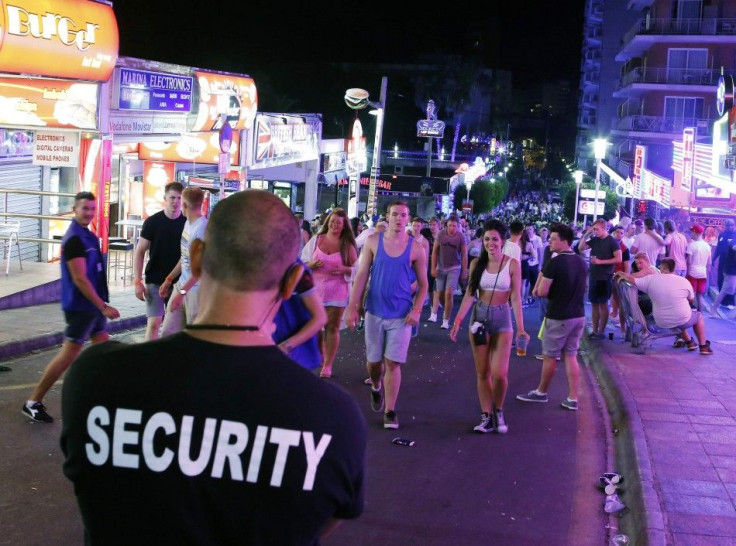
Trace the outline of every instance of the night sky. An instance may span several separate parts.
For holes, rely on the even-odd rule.
[[[144,0],[119,0],[113,3],[120,30],[120,54],[205,68],[235,71],[250,74],[257,70],[277,71],[280,62],[322,62],[399,63],[415,61],[419,54],[427,52],[467,53],[474,44],[483,61],[491,68],[513,70],[515,82],[521,84],[535,80],[578,79],[584,0],[487,0],[483,2],[448,2],[441,11],[418,7],[395,7],[409,2],[377,0],[363,3],[314,0],[307,2],[279,2],[268,0],[198,2],[194,3]]]

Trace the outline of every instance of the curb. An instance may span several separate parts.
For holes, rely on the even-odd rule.
[[[58,345],[62,343],[64,339],[63,331],[49,333],[21,340],[0,344],[0,361],[1,361]],[[146,325],[147,317],[144,315],[119,319],[108,322],[108,332],[112,334],[127,330],[135,329]]]
[[[617,370],[606,361],[598,346],[585,339],[583,344],[587,353],[587,362],[599,383],[600,392],[604,398],[609,413],[614,446],[614,458],[617,471],[626,477],[626,492],[625,503],[628,509],[622,514],[620,530],[632,537],[635,544],[650,546],[667,546],[665,516],[661,509],[650,464],[650,458],[641,420],[636,407],[632,405],[633,396]]]

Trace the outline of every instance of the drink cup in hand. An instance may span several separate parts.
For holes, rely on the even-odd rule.
[[[516,348],[517,356],[526,356],[529,339],[527,336],[519,336],[516,341]]]

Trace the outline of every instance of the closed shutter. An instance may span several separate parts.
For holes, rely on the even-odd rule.
[[[0,188],[7,189],[16,189],[40,191],[42,183],[42,167],[33,165],[29,163],[16,163],[12,164],[0,164]],[[0,221],[5,221],[2,211],[27,214],[41,214],[41,196],[9,193],[1,193],[0,198]],[[21,221],[20,237],[41,238],[41,221],[33,218],[13,218]],[[40,261],[41,246],[39,243],[25,242],[21,241],[21,260],[36,262]],[[13,245],[11,258],[17,260],[17,248]]]

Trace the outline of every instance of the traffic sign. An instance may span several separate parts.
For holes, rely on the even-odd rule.
[[[605,201],[598,201],[597,213],[595,213],[595,201],[581,200],[579,203],[578,213],[585,215],[595,215],[599,216],[603,215],[605,208]]]
[[[596,193],[595,189],[580,189],[580,198],[591,199],[595,199]],[[598,200],[605,200],[606,196],[606,192],[602,190],[598,190]]]

